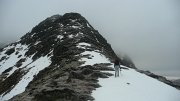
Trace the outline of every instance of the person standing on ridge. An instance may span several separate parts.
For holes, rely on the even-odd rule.
[[[119,68],[121,72],[120,63],[118,59],[115,59],[114,64],[115,73],[115,77],[119,77]]]

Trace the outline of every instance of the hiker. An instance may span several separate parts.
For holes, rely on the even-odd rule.
[[[119,77],[119,68],[121,72],[120,63],[118,59],[115,59],[114,63],[115,73],[115,77]]]

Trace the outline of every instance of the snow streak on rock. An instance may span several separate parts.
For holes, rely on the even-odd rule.
[[[1,100],[4,101],[2,100],[7,100],[18,94],[19,94],[25,91],[25,89],[29,83],[29,82],[33,80],[34,76],[38,74],[39,72],[40,71],[49,66],[51,63],[50,59],[46,56],[44,57],[42,57],[33,62],[26,66],[28,67],[25,68],[25,72],[26,70],[27,72],[21,79],[18,83],[18,84],[13,86],[15,87],[8,93],[4,95],[2,94],[0,97]]]
[[[8,75],[10,75],[17,69],[14,65],[17,63],[20,58],[25,58],[25,53],[27,52],[28,48],[28,46],[26,45],[16,44],[18,45],[12,45],[7,47],[3,49],[3,51],[0,55],[0,59],[2,59],[2,61],[0,63],[0,74],[2,74],[2,72],[3,72],[7,69],[11,67],[14,69],[10,71]],[[12,54],[10,51],[10,50],[14,50]],[[28,60],[24,65],[28,63],[30,63]],[[4,60],[3,58],[4,56]],[[11,53],[8,53],[9,52]]]

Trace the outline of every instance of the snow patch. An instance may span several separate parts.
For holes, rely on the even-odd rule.
[[[58,23],[60,27],[63,27],[64,25],[62,23]]]
[[[40,43],[42,41],[38,41],[33,45],[36,45]]]
[[[72,22],[76,22],[77,20],[78,19],[73,20],[72,18],[71,21]]]
[[[83,55],[90,55],[88,56],[92,58],[90,59],[89,59],[86,57],[81,58],[80,61],[85,61],[85,63],[80,66],[91,65],[93,65],[99,63],[109,63],[109,60],[102,54],[92,51],[86,51],[80,54]]]
[[[49,27],[48,30],[53,28],[51,27]]]
[[[71,26],[71,27],[76,29],[80,27],[78,26],[73,26],[75,25]]]
[[[72,38],[75,36],[71,34],[67,37]]]
[[[77,33],[80,35],[83,35],[83,33],[81,32]]]
[[[63,37],[62,35],[58,35],[57,38],[61,40]]]
[[[32,37],[37,33],[34,33],[30,36]]]
[[[87,27],[91,28],[89,24],[87,22]]]
[[[81,43],[77,44],[81,46],[83,45],[86,46],[91,46],[91,44],[83,42]]]
[[[77,46],[79,48],[86,49],[86,46],[91,46],[91,44],[83,42],[82,43],[78,43]]]

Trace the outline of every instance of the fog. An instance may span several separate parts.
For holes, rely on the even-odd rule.
[[[19,39],[23,35],[28,32],[36,25],[42,20],[55,14],[59,14],[61,15],[68,12],[78,12],[88,20],[92,26],[100,32],[108,41],[112,46],[116,53],[120,55],[124,53],[128,54],[132,59],[137,67],[138,68],[151,71],[158,74],[169,77],[180,77],[180,65],[179,63],[180,57],[180,1],[178,0],[107,0],[43,0],[28,0],[30,1],[22,0],[0,0],[0,43],[7,43],[12,42]]]

